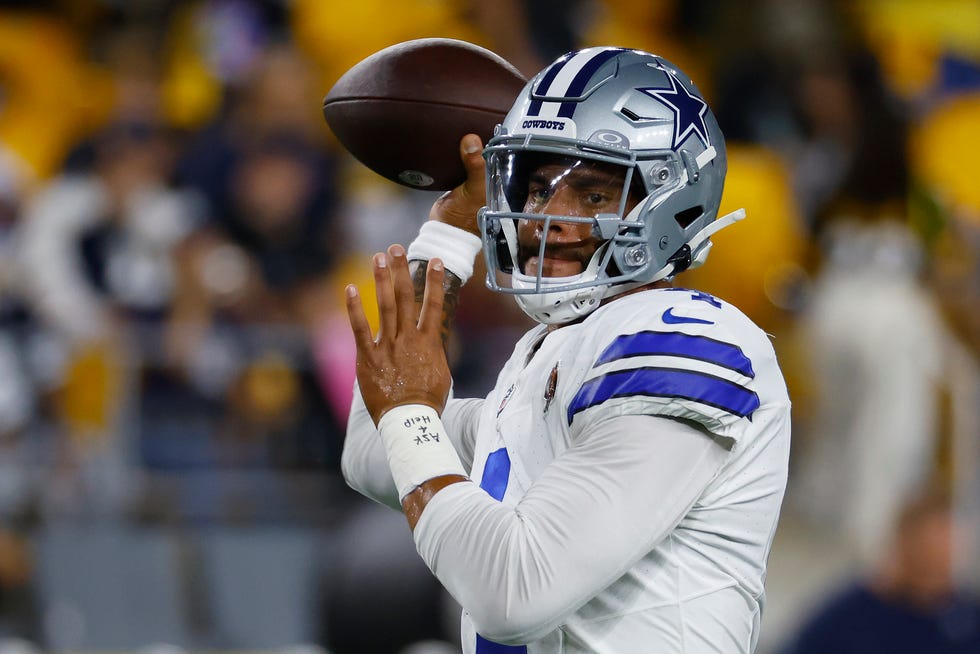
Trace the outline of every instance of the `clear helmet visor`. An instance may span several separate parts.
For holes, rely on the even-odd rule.
[[[488,206],[482,217],[491,287],[504,292],[524,294],[563,291],[594,287],[599,279],[609,284],[616,281],[616,267],[612,263],[613,248],[608,247],[610,241],[639,240],[642,225],[630,221],[630,215],[647,194],[636,175],[635,159],[609,156],[589,156],[585,153],[570,155],[545,150],[514,150],[501,148],[488,154]]]
[[[680,168],[675,152],[647,151],[638,159],[635,150],[555,147],[539,143],[534,144],[506,142],[494,148],[492,141],[487,153],[488,198],[481,222],[488,273],[488,286],[497,291],[522,295],[574,291],[630,282],[643,272],[649,259],[647,226],[641,217],[662,198],[663,193],[678,183]]]

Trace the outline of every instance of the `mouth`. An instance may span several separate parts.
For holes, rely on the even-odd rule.
[[[545,277],[563,277],[572,276],[580,273],[584,270],[595,251],[594,243],[590,241],[546,246],[542,257],[539,257],[539,243],[530,243],[521,245],[518,254],[520,268],[524,274],[534,276],[540,274]]]

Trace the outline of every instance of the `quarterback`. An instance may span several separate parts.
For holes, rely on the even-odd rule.
[[[460,142],[468,181],[436,202],[418,236],[407,249],[395,244],[372,259],[381,327],[372,335],[357,288],[347,287],[348,311],[358,350],[357,385],[343,456],[343,473],[353,489],[405,512],[421,557],[463,608],[462,639],[465,654],[652,653],[749,653],[759,638],[766,566],[786,483],[790,440],[790,400],[768,337],[735,307],[709,294],[685,288],[674,278],[707,258],[712,234],[745,215],[717,216],[726,172],[726,146],[713,114],[690,79],[669,62],[649,53],[617,48],[590,48],[562,56],[530,81],[486,147],[472,134]],[[513,298],[539,324],[520,339],[486,399],[453,398],[443,343],[459,294],[481,249],[487,263],[487,285]]]

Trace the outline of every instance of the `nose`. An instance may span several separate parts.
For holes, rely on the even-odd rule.
[[[573,238],[580,229],[577,223],[571,223],[566,221],[552,220],[548,221],[544,220],[536,220],[531,222],[535,239],[545,239],[544,232],[546,223],[548,227],[548,236],[553,240],[560,241],[565,237]],[[552,212],[546,210],[545,214],[549,216]]]
[[[557,220],[546,220],[543,216],[541,220],[525,219],[520,221],[518,227],[519,233],[518,237],[520,241],[527,243],[531,242],[536,243],[547,241],[554,244],[570,242],[576,242],[588,237],[591,233],[591,225],[584,223],[580,223]],[[544,215],[551,215],[552,211],[545,211]],[[544,234],[546,223],[548,232]]]

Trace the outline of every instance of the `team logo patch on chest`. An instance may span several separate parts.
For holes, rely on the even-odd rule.
[[[555,398],[558,383],[560,362],[555,364],[550,373],[544,389],[543,397],[545,401],[544,407],[544,411],[547,412],[553,399]]]

